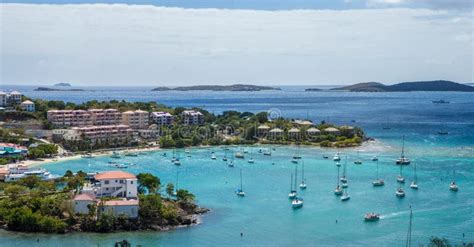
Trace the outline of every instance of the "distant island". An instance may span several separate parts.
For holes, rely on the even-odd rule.
[[[251,91],[274,90],[281,90],[280,88],[264,86],[249,85],[243,84],[236,84],[232,85],[225,86],[219,85],[202,85],[192,86],[176,87],[172,88],[168,87],[158,87],[151,90],[154,91],[172,91],[170,90],[179,91],[200,91],[204,90],[211,91]]]
[[[56,83],[58,84],[54,84],[54,86],[67,87],[71,87],[71,84],[67,83]]]
[[[314,88],[309,88],[304,90],[307,92],[315,92],[322,91],[322,89]]]
[[[39,87],[33,90],[36,91],[86,91],[83,89],[61,89],[53,88],[43,87]]]
[[[360,83],[348,86],[341,87],[330,89],[331,90],[341,90],[355,92],[398,92],[421,91],[449,91],[470,92],[474,92],[474,87],[450,81],[442,80],[436,80],[434,81],[426,81],[404,82],[392,85],[385,85],[381,83],[377,82],[370,82]]]

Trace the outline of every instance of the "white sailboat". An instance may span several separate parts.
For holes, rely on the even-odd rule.
[[[236,192],[237,196],[242,197],[246,196],[245,195],[245,192],[243,190],[242,175],[242,169],[240,169],[240,186],[239,190],[238,188]]]
[[[370,159],[373,161],[378,161],[378,157],[376,156],[374,156]]]
[[[297,186],[297,165],[295,168],[295,175],[294,188],[294,192],[295,196],[291,203],[293,209],[301,208],[303,205],[303,199],[298,197],[297,194],[296,188]]]
[[[291,174],[290,187],[290,193],[288,195],[289,199],[294,199],[296,196],[296,189],[293,189],[293,173]]]
[[[379,177],[379,163],[377,160],[377,170],[376,168],[377,174],[377,179],[372,182],[372,183],[374,187],[383,186],[384,184],[384,180]]]
[[[263,155],[267,156],[271,156],[271,154],[272,154],[270,149],[268,149],[264,151],[263,154]]]
[[[399,185],[395,193],[395,194],[398,198],[402,198],[405,197],[405,193],[402,187]]]
[[[253,164],[254,162],[253,156],[251,151],[250,156],[250,160],[249,158],[248,163]]]
[[[304,175],[304,163],[303,161],[302,168],[302,180],[299,186],[301,190],[302,189],[303,190],[307,188],[306,182],[304,181],[306,181]]]
[[[114,150],[111,156],[111,158],[121,158],[121,156],[119,152],[115,151]]]
[[[455,181],[455,169],[453,169],[453,179],[451,183],[450,184],[449,189],[454,192],[457,192],[459,188],[458,187],[458,186]]]
[[[232,155],[231,157],[231,161],[226,164],[230,167],[234,167],[234,159]]]
[[[293,154],[293,159],[296,160],[302,159],[301,158],[300,151],[300,147],[298,146],[296,151],[295,152],[294,156]]]
[[[334,155],[333,160],[334,161],[340,161],[341,160],[340,156],[340,152],[339,151]]]
[[[225,151],[224,156],[222,160],[225,162],[228,160],[227,155],[227,148],[226,150],[225,148],[224,153]]]
[[[344,165],[343,170],[343,175],[340,179],[340,180],[343,184],[342,183],[343,189],[345,185],[347,188],[347,183],[348,181],[346,176],[347,162],[347,156],[346,156]]]
[[[360,158],[360,152],[358,149],[357,153],[357,157],[358,157],[356,161],[354,161],[354,165],[355,164],[359,165],[362,164],[362,162]]]
[[[342,190],[339,183],[340,183],[340,179],[339,174],[340,168],[338,165],[337,179],[337,183],[336,187],[334,191],[334,194],[338,196],[341,195],[342,195]]]
[[[177,150],[173,149],[173,153],[171,161],[172,162],[174,163],[176,159],[176,151]]]
[[[235,158],[242,159],[246,158],[245,157],[243,153],[241,148],[240,150],[242,151],[238,151],[235,153]]]
[[[340,199],[342,200],[340,201],[348,201],[350,199],[350,195],[348,194],[347,189],[343,189],[343,193]]]
[[[405,183],[405,179],[402,174],[402,166],[400,166],[400,172],[398,176],[397,177],[397,182],[400,183]]]
[[[417,179],[416,164],[414,166],[414,180],[411,182],[410,187],[411,188],[417,190],[418,188]]]
[[[176,180],[173,193],[171,194],[174,196],[176,196],[177,195],[178,187],[179,171],[177,171],[176,176]]]
[[[402,148],[400,159],[399,157],[396,161],[397,166],[398,165],[409,165],[410,163],[410,159],[406,157],[405,158],[404,149],[404,142],[405,138],[403,135]]]

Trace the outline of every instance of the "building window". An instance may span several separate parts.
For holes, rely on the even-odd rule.
[[[107,180],[103,183],[105,184],[109,184],[109,181]]]
[[[131,181],[130,184],[133,184],[133,181]]]

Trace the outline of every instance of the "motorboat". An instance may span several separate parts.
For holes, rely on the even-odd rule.
[[[380,219],[380,215],[376,213],[367,213],[364,217],[364,221],[368,222],[372,222],[377,221]]]

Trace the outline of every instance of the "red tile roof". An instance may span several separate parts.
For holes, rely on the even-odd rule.
[[[121,171],[110,171],[106,172],[100,173],[94,176],[96,180],[117,179],[136,179],[136,176],[130,173],[125,172]]]

